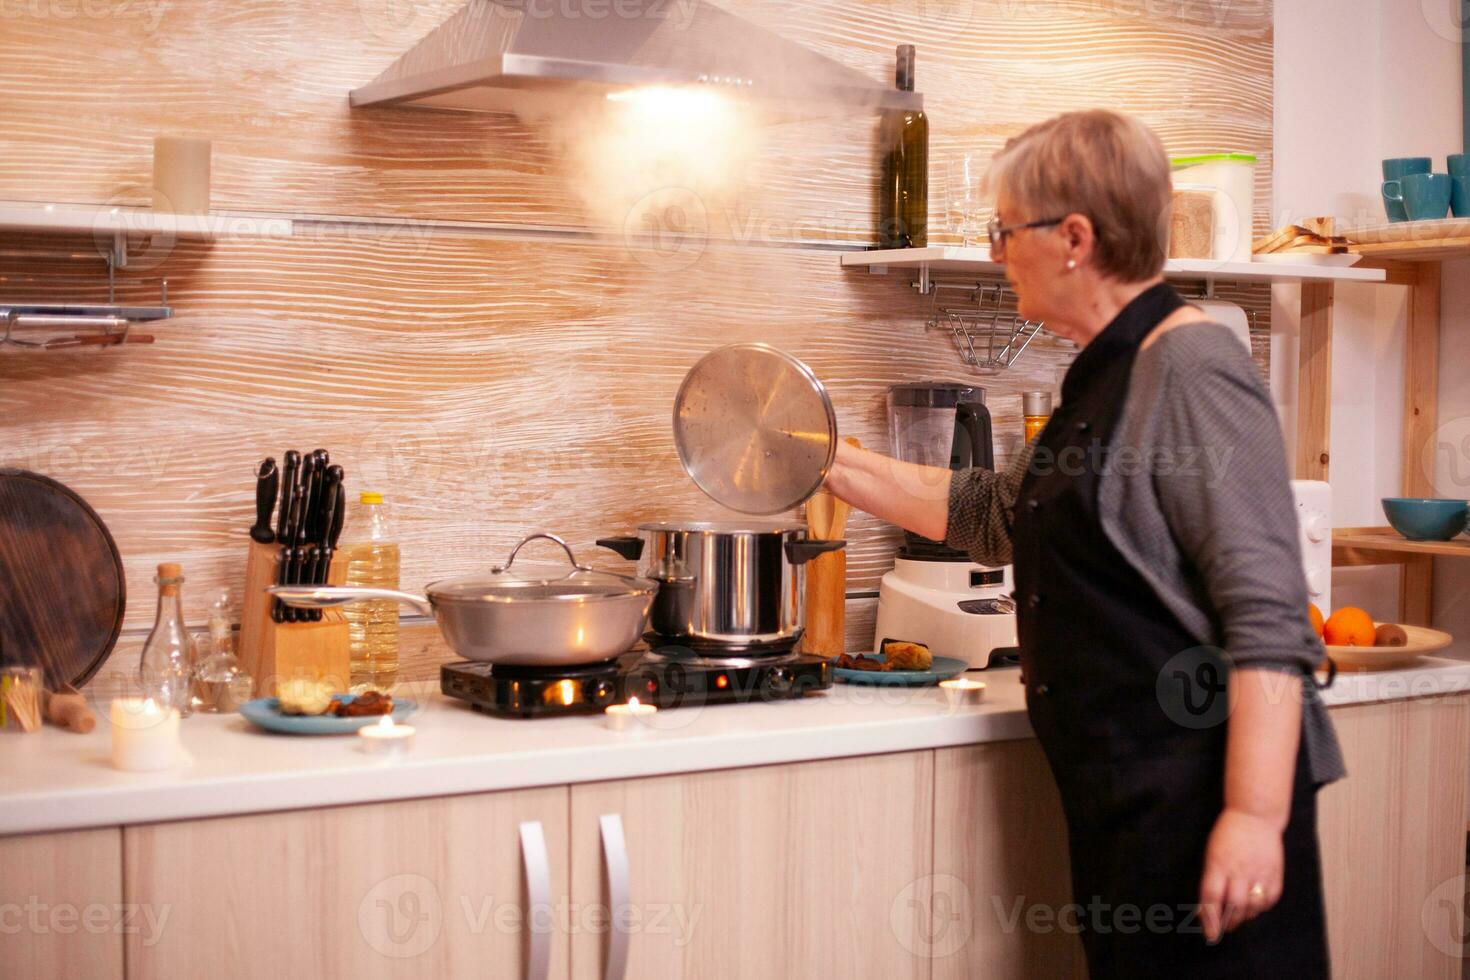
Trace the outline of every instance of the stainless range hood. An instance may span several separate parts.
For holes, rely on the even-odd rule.
[[[375,81],[351,92],[351,106],[408,105],[479,111],[517,111],[540,96],[603,95],[641,86],[717,85],[759,101],[873,110],[922,108],[922,94],[897,90],[702,0],[472,0],[393,63]]]

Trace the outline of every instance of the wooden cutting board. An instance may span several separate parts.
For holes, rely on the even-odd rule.
[[[50,690],[67,683],[80,686],[94,674],[114,647],[122,625],[126,602],[124,571],[115,542],[102,520],[80,496],[52,479],[23,470],[0,467],[0,665],[42,666]]]

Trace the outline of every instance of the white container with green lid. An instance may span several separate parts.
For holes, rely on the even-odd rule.
[[[1214,229],[1212,259],[1220,261],[1250,262],[1252,258],[1255,172],[1257,160],[1256,155],[1231,152],[1174,157],[1170,160],[1175,186],[1189,185],[1208,188],[1214,192],[1213,203]]]

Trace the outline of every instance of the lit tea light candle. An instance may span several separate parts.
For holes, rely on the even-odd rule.
[[[963,677],[940,681],[939,686],[943,691],[948,702],[952,706],[977,703],[983,698],[986,688],[986,683]]]
[[[412,725],[396,724],[390,715],[383,715],[377,724],[365,725],[357,731],[364,752],[374,755],[385,756],[394,756],[404,754],[412,747],[415,729]]]
[[[162,707],[151,699],[125,698],[111,701],[109,716],[112,726],[112,766],[125,771],[154,771],[172,768],[180,764],[183,758],[179,732],[180,715],[176,709]]]
[[[658,709],[654,705],[640,703],[637,697],[631,697],[627,703],[609,705],[605,710],[605,725],[616,732],[635,730],[642,726],[650,725]]]

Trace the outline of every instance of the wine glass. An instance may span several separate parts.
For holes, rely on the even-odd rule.
[[[959,236],[964,246],[986,244],[985,230],[990,216],[982,195],[982,186],[985,169],[984,160],[977,153],[961,153],[949,159],[946,169],[946,204],[949,228]]]

